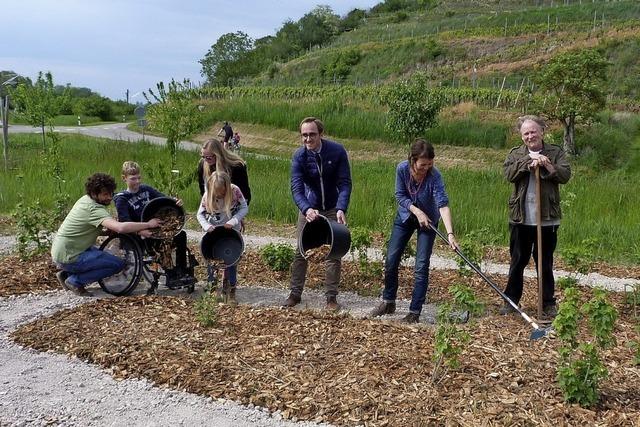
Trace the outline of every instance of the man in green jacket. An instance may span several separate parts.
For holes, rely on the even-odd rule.
[[[567,183],[571,175],[570,165],[561,147],[543,142],[543,137],[546,126],[544,120],[536,116],[529,115],[518,118],[517,126],[524,144],[511,150],[504,164],[504,174],[508,181],[514,184],[513,191],[509,199],[510,252],[511,258],[509,276],[505,294],[518,305],[523,289],[523,273],[532,255],[537,253],[536,191],[535,169],[539,167],[541,186],[541,198],[540,203],[542,239],[542,266],[537,266],[541,271],[543,294],[543,313],[548,319],[556,316],[555,285],[553,273],[553,255],[557,242],[557,233],[560,223],[561,215],[559,185]],[[502,315],[515,311],[508,303],[499,310]],[[533,257],[537,265],[537,256]]]
[[[61,286],[78,295],[85,296],[92,295],[85,289],[85,285],[112,275],[122,270],[125,265],[125,261],[107,252],[100,251],[95,245],[97,237],[102,233],[103,227],[116,233],[131,233],[158,227],[163,222],[154,218],[147,222],[119,222],[111,216],[106,207],[111,203],[116,185],[114,178],[104,173],[95,173],[88,178],[85,184],[85,195],[78,199],[58,230],[53,242],[51,252],[52,260],[60,270],[56,275]]]

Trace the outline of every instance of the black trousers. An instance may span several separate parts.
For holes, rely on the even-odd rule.
[[[537,257],[537,235],[536,226],[510,224],[510,254],[511,258],[508,282],[504,293],[517,304],[521,299],[523,291],[523,272],[533,254],[537,272],[540,272]],[[542,290],[543,306],[555,305],[555,283],[553,273],[553,256],[557,243],[557,231],[560,226],[541,226],[542,234]]]

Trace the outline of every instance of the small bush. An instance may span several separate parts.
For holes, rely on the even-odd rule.
[[[194,307],[196,318],[204,327],[211,327],[215,325],[217,321],[217,315],[218,301],[214,293],[209,292],[205,292],[201,297],[196,300]]]
[[[461,311],[468,311],[472,315],[481,315],[484,311],[484,304],[477,300],[472,288],[463,284],[455,284],[450,287],[449,291],[453,298],[454,303]]]
[[[285,243],[270,243],[263,247],[260,252],[263,260],[273,271],[288,271],[294,258],[295,250],[293,246]]]

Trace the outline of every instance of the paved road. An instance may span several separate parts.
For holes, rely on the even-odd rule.
[[[143,140],[154,144],[165,145],[166,138],[148,135],[143,136],[142,134],[126,129],[127,123],[115,123],[113,124],[104,124],[93,126],[80,126],[76,127],[66,126],[59,126],[55,128],[54,132],[74,134],[78,134],[95,137],[133,142],[139,142]],[[40,128],[27,125],[9,125],[9,133],[33,133],[38,134],[41,132]],[[186,150],[198,150],[201,145],[188,141],[183,141],[179,145]]]

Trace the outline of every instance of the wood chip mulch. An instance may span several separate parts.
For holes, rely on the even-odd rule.
[[[533,342],[529,340],[530,328],[515,316],[487,316],[463,327],[473,336],[462,356],[462,367],[448,372],[438,384],[432,384],[433,328],[413,327],[392,323],[356,319],[343,315],[285,309],[218,306],[216,324],[207,330],[195,320],[193,302],[179,297],[143,297],[97,300],[23,326],[11,335],[17,343],[40,350],[69,354],[111,370],[117,378],[145,377],[159,384],[215,398],[225,398],[282,411],[283,417],[328,422],[343,425],[632,425],[640,423],[640,368],[631,364],[633,351],[624,344],[635,338],[632,324],[624,319],[616,327],[617,345],[603,355],[611,377],[603,383],[600,403],[590,410],[565,403],[554,379],[558,359],[556,339],[545,339]]]
[[[62,289],[60,285],[57,281],[55,275],[57,269],[53,264],[49,254],[43,254],[27,260],[22,259],[16,255],[10,255],[0,259],[0,297],[33,293],[34,294],[49,292]]]

